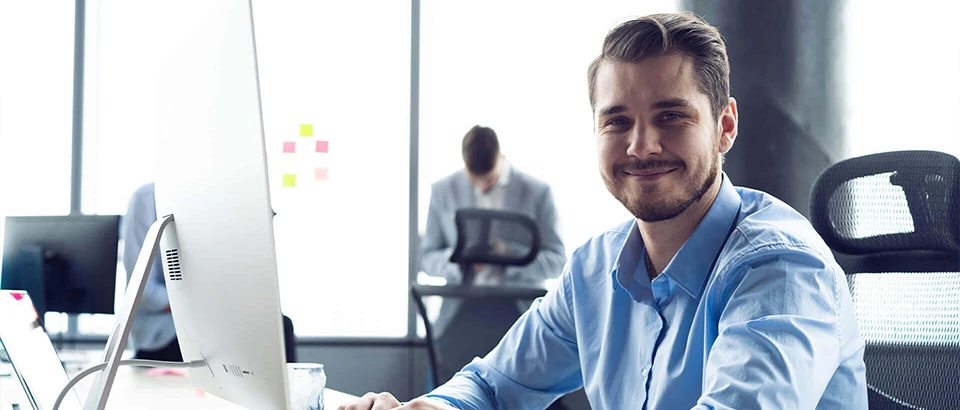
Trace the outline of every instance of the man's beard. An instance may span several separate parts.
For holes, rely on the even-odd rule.
[[[658,194],[659,185],[643,186],[639,195],[629,196],[622,183],[618,186],[615,181],[604,176],[604,181],[607,188],[637,219],[649,223],[672,219],[681,214],[693,204],[701,199],[711,187],[719,172],[719,156],[715,154],[706,172],[706,176],[696,184],[692,185],[685,196],[673,200],[669,199],[659,202],[654,202],[650,200]],[[646,161],[639,160],[627,163],[616,164],[613,169],[613,178],[623,175],[624,170],[637,171],[645,169],[675,167],[677,173],[687,170],[686,164],[679,160],[673,161],[650,160]]]

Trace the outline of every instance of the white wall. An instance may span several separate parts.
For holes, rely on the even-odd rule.
[[[886,151],[923,149],[943,151],[960,157],[960,49],[955,25],[950,19],[960,14],[960,2],[932,0],[916,0],[904,2],[859,0],[848,3],[845,17],[846,43],[846,91],[847,107],[844,117],[846,124],[846,139],[850,157]]]

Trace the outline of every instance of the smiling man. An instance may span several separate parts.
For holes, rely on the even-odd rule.
[[[473,361],[444,386],[400,408],[542,409],[562,395],[583,386],[594,409],[867,409],[863,348],[845,278],[830,251],[805,218],[783,202],[763,192],[734,186],[721,169],[723,155],[730,150],[737,136],[737,103],[729,94],[729,67],[724,42],[716,29],[690,13],[652,15],[624,23],[607,34],[602,53],[590,67],[588,75],[601,174],[608,189],[636,218],[601,234],[574,251],[557,288],[531,307],[487,356]],[[349,408],[386,409],[401,405],[389,394],[369,394]]]

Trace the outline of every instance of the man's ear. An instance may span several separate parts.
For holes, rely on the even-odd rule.
[[[720,116],[718,123],[719,135],[719,151],[724,154],[728,152],[732,147],[737,136],[738,132],[738,113],[736,100],[730,96],[728,104],[724,109]]]

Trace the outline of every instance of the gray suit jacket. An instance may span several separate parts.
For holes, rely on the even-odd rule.
[[[543,280],[559,277],[566,261],[564,246],[557,230],[557,214],[549,185],[522,172],[513,165],[505,190],[503,210],[526,214],[536,221],[541,238],[541,246],[535,260],[525,267],[509,267],[505,272],[505,281],[508,286],[512,284],[540,284]],[[419,258],[420,267],[426,274],[446,278],[448,285],[461,284],[462,278],[459,265],[449,262],[457,237],[455,213],[458,209],[475,207],[475,191],[464,170],[460,170],[434,183],[432,187],[425,235],[421,242]],[[445,300],[435,327],[438,335],[442,334],[459,305],[455,300]]]

